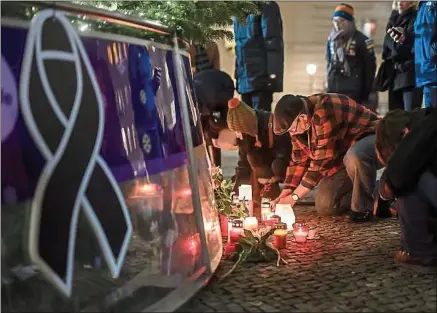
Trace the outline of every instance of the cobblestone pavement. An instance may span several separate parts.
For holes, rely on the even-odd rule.
[[[290,236],[287,249],[284,253],[289,265],[277,267],[275,263],[244,264],[225,280],[221,281],[217,279],[231,267],[231,262],[223,261],[218,270],[214,279],[195,297],[178,311],[183,312],[273,312],[280,311],[303,312],[436,312],[436,276],[421,275],[394,265],[393,256],[399,245],[399,225],[397,220],[381,220],[363,224],[350,224],[345,217],[323,218],[315,216],[313,207],[296,207],[297,219],[317,226],[321,238],[301,244],[294,243]]]

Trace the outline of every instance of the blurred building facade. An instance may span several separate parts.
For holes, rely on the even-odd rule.
[[[284,92],[306,95],[312,92],[314,93],[324,90],[326,71],[325,56],[326,42],[332,26],[331,20],[334,9],[339,2],[326,1],[322,2],[303,1],[299,2],[283,2],[278,2],[280,7],[283,21],[285,53],[284,78]],[[355,9],[356,24],[359,30],[372,31],[375,44],[376,53],[379,65],[381,58],[381,49],[387,21],[391,11],[392,2],[354,1],[350,3]],[[219,42],[222,69],[234,77],[235,59],[232,42]],[[387,93],[380,93],[380,111],[385,112],[387,104]],[[318,68],[313,78],[307,73],[307,64],[315,64]],[[281,97],[283,93],[275,93],[274,98],[274,104]]]

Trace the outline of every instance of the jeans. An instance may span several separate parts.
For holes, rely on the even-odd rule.
[[[406,89],[402,91],[403,102],[404,108],[402,108],[406,111],[412,111],[413,109],[420,108],[422,104],[423,94],[423,90],[420,88],[415,88],[411,89]]]
[[[432,216],[436,217],[437,209],[437,200],[436,195],[437,181],[435,176],[426,171],[421,177],[415,191],[407,195],[398,198],[396,202],[396,208],[399,214],[401,233],[401,247],[409,252],[413,257],[430,259],[437,258],[437,250],[436,235],[430,229],[429,225]],[[436,229],[434,225],[432,229]]]
[[[352,183],[345,169],[343,169],[331,176],[323,178],[319,183],[315,198],[315,206],[318,214],[325,216],[330,216],[341,215],[349,210],[352,196]]]
[[[383,168],[377,158],[374,146],[375,135],[370,135],[361,139],[353,146],[348,150],[344,158],[344,163],[349,177],[352,182],[352,195],[350,209],[355,212],[372,212],[374,203],[374,193],[376,182],[377,169]]]
[[[269,92],[263,92],[259,91],[261,92],[254,92],[243,94],[241,98],[242,98],[243,103],[244,102],[254,109],[259,110],[263,110],[269,112],[271,112],[272,108],[271,107],[273,100],[273,93]]]
[[[389,89],[388,94],[388,99],[389,111],[396,109],[402,109],[400,110],[410,111],[417,108],[421,108],[423,99],[423,88],[407,88],[395,90]]]
[[[424,89],[424,99],[425,107],[427,108],[432,107],[437,108],[437,86],[425,86]]]

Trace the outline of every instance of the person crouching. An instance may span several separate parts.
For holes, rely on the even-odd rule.
[[[256,176],[258,181],[263,187],[260,196],[273,199],[277,197],[280,192],[279,182],[284,180],[291,153],[291,141],[289,137],[285,136],[278,136],[274,135],[272,127],[272,113],[260,110],[256,111],[239,99],[233,97],[228,103],[227,125],[230,131],[228,144],[238,146],[239,154],[239,159],[236,171],[239,175],[238,182],[249,182],[252,170]]]

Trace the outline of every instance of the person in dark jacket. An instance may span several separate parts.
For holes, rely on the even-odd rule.
[[[414,33],[414,24],[416,17],[416,3],[412,1],[397,1],[397,8],[392,12],[387,25],[387,31],[383,44],[382,59],[389,62],[393,69],[393,79],[389,87],[389,110],[397,109],[403,109],[410,112],[412,109],[421,107],[423,94],[421,88],[415,88],[415,71],[413,47],[414,43],[403,44],[394,40],[393,36],[393,32],[399,31],[399,29],[403,32]]]
[[[380,197],[384,200],[397,199],[395,204],[399,215],[401,228],[401,248],[395,255],[395,261],[399,264],[418,271],[435,273],[437,268],[437,243],[436,239],[437,195],[437,109],[422,109],[410,113],[397,110],[388,113],[377,126],[375,146],[379,160],[387,166],[381,178],[379,191]]]
[[[376,62],[373,41],[356,29],[354,18],[354,10],[352,6],[343,3],[336,7],[333,18],[334,28],[329,37],[327,43],[326,53],[327,71],[328,75],[327,80],[327,93],[337,93],[346,95],[362,105],[369,101],[369,96],[373,88],[373,82],[376,70]]]
[[[226,73],[217,69],[207,69],[195,73],[193,79],[195,94],[199,105],[202,127],[208,150],[212,163],[216,166],[221,166],[221,156],[220,149],[213,146],[213,140],[218,140],[219,132],[227,127],[226,123],[227,107],[228,100],[232,98],[235,90],[234,83],[231,77]]]
[[[250,179],[252,170],[256,176],[259,183],[264,186],[261,192],[261,196],[272,199],[276,198],[280,193],[279,182],[284,181],[291,154],[291,140],[289,136],[277,136],[273,133],[272,124],[272,113],[260,110],[255,110],[239,99],[233,98],[228,102],[229,108],[227,119],[227,123],[228,127],[234,134],[233,140],[228,142],[238,147],[239,153],[239,159],[236,171],[237,180],[236,178],[235,192],[240,184],[250,184]]]
[[[237,91],[242,96],[242,100],[255,109],[261,109],[270,112],[273,99],[273,92],[283,92],[283,76],[284,54],[283,31],[282,20],[278,3],[272,1],[261,4],[262,15],[249,15],[246,19],[245,23],[240,23],[237,18],[234,18],[234,34],[236,45],[235,50],[236,56],[235,73],[235,77],[237,81]]]

